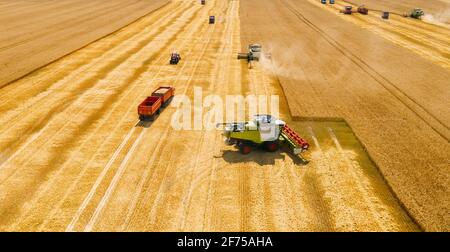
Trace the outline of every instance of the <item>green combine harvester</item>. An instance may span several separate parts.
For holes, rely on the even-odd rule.
[[[283,121],[268,115],[262,114],[264,115],[255,115],[252,121],[244,122],[238,122],[218,124],[217,126],[224,125],[224,129],[223,134],[226,138],[225,142],[229,145],[236,145],[242,154],[248,154],[255,148],[261,147],[270,152],[277,151],[282,143],[286,144],[290,147],[294,154],[299,154],[305,151],[309,148],[309,143],[293,130]]]

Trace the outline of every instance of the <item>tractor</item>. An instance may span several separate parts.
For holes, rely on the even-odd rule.
[[[179,64],[178,63],[181,59],[181,57],[179,53],[175,52],[174,51],[171,55],[170,60],[170,64],[173,65]]]
[[[282,143],[286,143],[292,150],[295,155],[305,151],[309,148],[309,144],[285,123],[285,122],[270,115],[264,114],[259,114],[254,116],[253,120],[246,122],[236,122],[219,124],[216,126],[224,125],[223,135],[225,136],[225,143],[228,145],[236,145],[241,153],[245,155],[250,153],[253,149],[261,147],[269,152],[273,152],[277,151]]]
[[[362,5],[357,8],[357,12],[364,15],[367,15],[369,10],[363,5]]]
[[[340,12],[346,14],[351,15],[353,11],[352,10],[352,6],[345,6],[343,11],[342,9]]]

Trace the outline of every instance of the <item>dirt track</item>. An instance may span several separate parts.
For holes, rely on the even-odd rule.
[[[167,2],[167,0],[117,0],[111,1],[93,0],[89,1],[83,0],[62,0],[56,1],[48,0],[34,1],[18,0],[13,3],[9,1],[0,1],[0,10],[2,14],[0,18],[1,25],[0,30],[0,87],[71,52],[99,38],[117,30],[149,12],[158,8]]]
[[[351,22],[344,22],[343,19],[365,19],[361,17],[341,17],[310,1],[257,1],[260,8],[254,9],[255,1],[242,1],[241,16],[247,22],[241,22],[243,42],[258,41],[268,46],[272,53],[274,65],[267,68],[279,74],[293,116],[304,119],[314,118],[324,120],[332,118],[343,118],[348,122],[382,172],[392,188],[414,217],[427,230],[447,230],[450,222],[448,196],[450,152],[449,135],[450,114],[448,81],[450,77],[450,72],[425,57],[417,54],[408,48],[415,43],[407,43],[405,48],[386,39],[369,29],[365,29]],[[277,29],[268,28],[277,23]]]
[[[177,0],[117,32],[63,58],[1,89],[0,102],[0,230],[50,230],[65,231],[136,230],[157,231],[162,230],[279,231],[362,230],[411,231],[418,230],[387,187],[383,178],[347,125],[342,122],[295,122],[291,120],[289,110],[276,76],[270,75],[260,63],[249,69],[247,64],[236,60],[236,53],[241,50],[241,36],[240,1],[210,1],[203,7],[196,2]],[[269,154],[258,150],[244,157],[231,147],[225,146],[219,131],[176,131],[169,126],[175,107],[167,107],[154,123],[137,122],[136,105],[156,87],[169,84],[176,87],[178,93],[193,97],[194,87],[202,87],[205,95],[248,94],[278,94],[281,98],[281,117],[311,142],[312,148],[304,157],[310,162],[306,164],[285,149]],[[168,65],[169,53],[177,49],[183,56],[178,66]],[[211,13],[219,17],[216,25],[208,25],[207,18]]]

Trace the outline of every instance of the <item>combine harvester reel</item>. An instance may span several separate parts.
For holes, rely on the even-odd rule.
[[[255,115],[252,121],[244,122],[235,122],[218,124],[217,127],[224,126],[223,134],[225,137],[225,143],[229,145],[236,145],[241,153],[245,155],[250,153],[255,148],[261,147],[270,153],[278,150],[281,144],[287,144],[294,154],[298,155],[307,150],[308,150],[309,146],[308,142],[292,129],[283,121],[268,115],[263,114],[261,115]]]

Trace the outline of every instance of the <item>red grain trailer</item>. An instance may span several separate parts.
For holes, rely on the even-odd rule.
[[[153,121],[158,114],[160,113],[161,109],[167,107],[173,98],[175,89],[172,87],[160,87],[154,91],[151,96],[147,97],[138,107],[138,114],[140,120],[145,120],[149,119],[149,120]]]
[[[154,97],[161,97],[162,101],[162,106],[163,108],[167,107],[169,103],[170,103],[174,96],[175,88],[166,86],[164,87],[160,87],[153,92],[152,95]]]
[[[148,119],[153,121],[154,120],[156,115],[160,113],[161,104],[161,100],[163,100],[159,97],[151,96],[145,99],[138,107],[138,111],[139,117],[140,120],[144,120]]]

